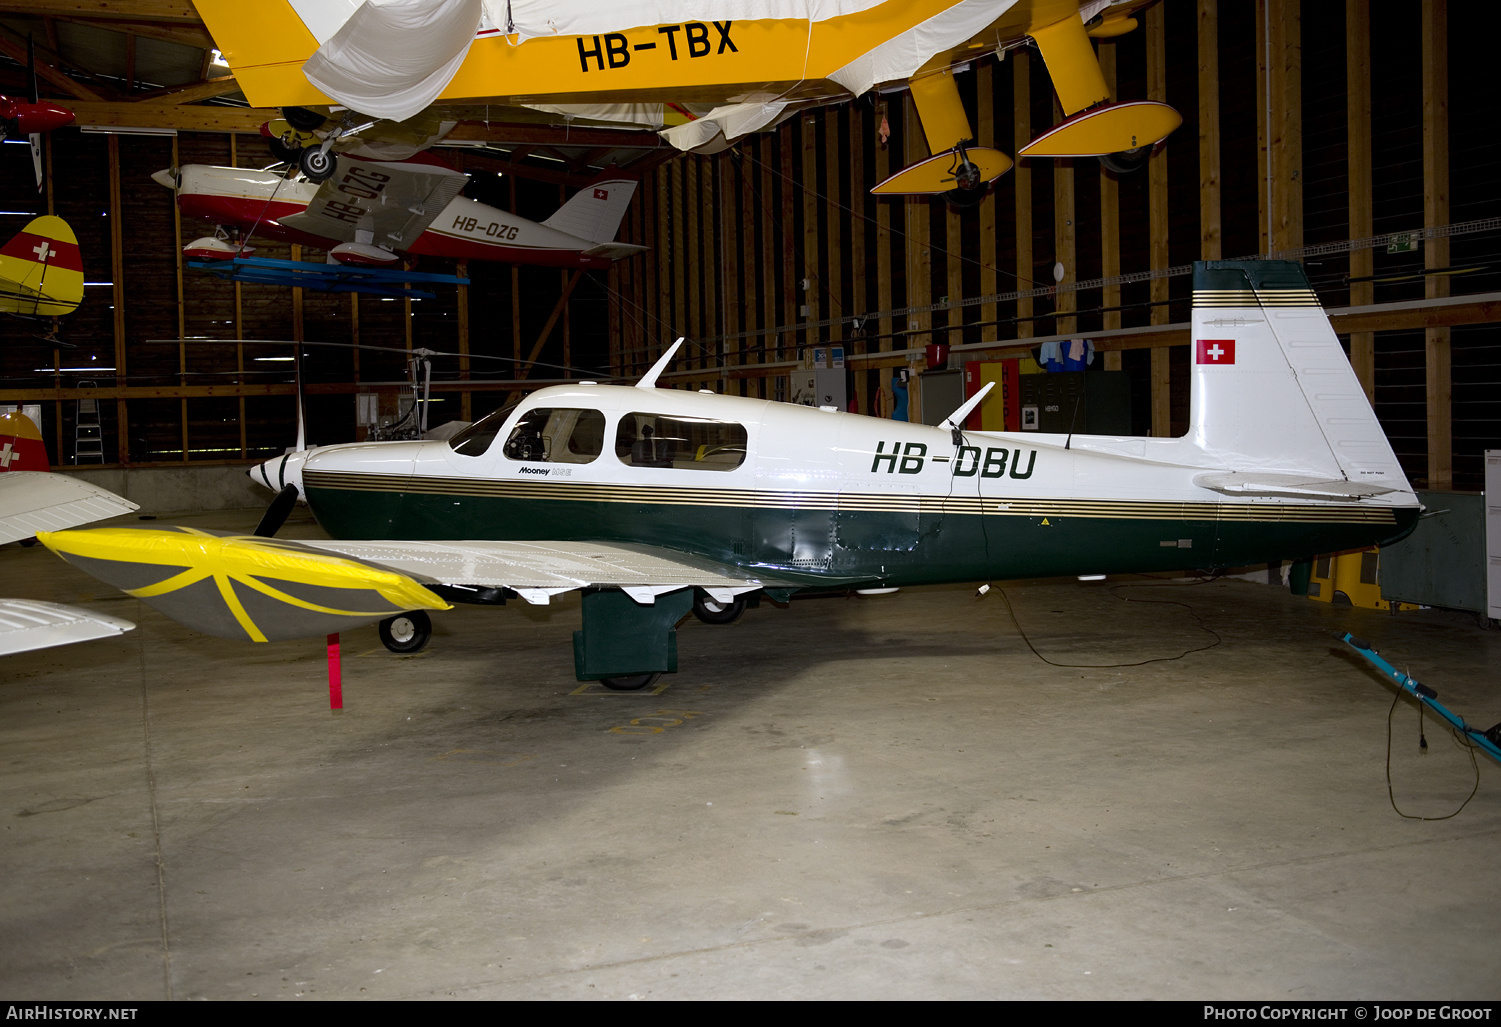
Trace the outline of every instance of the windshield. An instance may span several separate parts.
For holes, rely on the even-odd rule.
[[[514,394],[501,407],[464,428],[449,439],[449,445],[455,452],[468,456],[479,456],[484,454],[489,448],[503,424],[513,411],[522,397],[518,394]]]

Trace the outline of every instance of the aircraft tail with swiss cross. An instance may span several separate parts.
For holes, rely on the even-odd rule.
[[[40,430],[30,417],[18,411],[0,413],[0,472],[13,471],[50,471],[50,465]]]
[[[581,189],[552,215],[540,224],[595,243],[609,243],[614,240],[637,185],[635,181],[624,179],[612,179],[596,182]]]
[[[1195,264],[1192,321],[1192,385],[1189,439],[1223,469],[1197,475],[1194,484],[1230,495],[1258,495],[1355,500],[1412,490],[1330,323],[1299,263],[1282,261],[1212,261]]]
[[[77,239],[69,225],[59,217],[47,215],[35,219],[0,249],[0,312],[47,317],[54,317],[71,313],[83,299],[84,277]]]

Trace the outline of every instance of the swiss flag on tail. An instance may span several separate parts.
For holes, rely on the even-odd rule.
[[[1201,364],[1233,365],[1235,361],[1235,341],[1231,339],[1197,339],[1195,343],[1195,364]]]
[[[594,188],[593,193],[595,199],[603,200],[608,199],[608,190],[600,188]]]

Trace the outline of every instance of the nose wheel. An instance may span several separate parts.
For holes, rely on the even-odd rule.
[[[427,612],[416,609],[379,622],[379,636],[384,646],[393,653],[408,654],[417,652],[424,648],[431,636],[431,622]]]

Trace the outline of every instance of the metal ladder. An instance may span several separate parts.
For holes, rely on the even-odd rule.
[[[75,464],[90,462],[104,463],[102,427],[100,423],[98,401],[93,397],[78,399],[75,420],[75,433],[74,460]],[[80,381],[79,388],[97,388],[97,383],[90,381]]]

